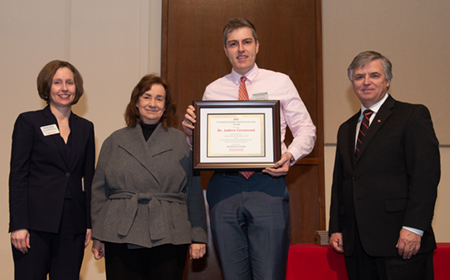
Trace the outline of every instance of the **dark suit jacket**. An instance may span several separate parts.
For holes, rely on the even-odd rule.
[[[48,106],[42,110],[23,113],[17,118],[13,133],[9,187],[10,211],[10,231],[21,229],[29,229],[46,232],[57,233],[61,219],[62,212],[67,189],[69,189],[73,204],[75,233],[81,233],[90,227],[90,201],[91,185],[94,172],[95,154],[94,132],[92,123],[72,113],[69,120],[71,132],[71,153],[70,162],[66,162],[66,154],[63,140],[59,133],[54,135],[44,136],[41,127],[54,124],[58,125],[56,119]],[[82,186],[82,178],[84,178],[84,192]]]
[[[353,246],[357,226],[363,247],[370,256],[398,256],[396,245],[402,225],[424,230],[419,253],[428,252],[436,248],[434,234],[431,226],[440,175],[440,159],[438,143],[428,109],[422,105],[415,105],[399,102],[389,96],[376,115],[363,141],[357,161],[355,163],[354,154],[357,122],[360,115],[360,111],[341,125],[339,129],[333,179],[329,230],[330,234],[340,231],[343,235],[344,253],[347,257],[353,253]]]

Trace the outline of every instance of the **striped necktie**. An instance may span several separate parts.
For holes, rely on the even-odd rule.
[[[365,136],[367,131],[368,131],[370,122],[370,118],[373,113],[374,112],[368,109],[364,111],[363,116],[360,127],[357,140],[355,154],[355,160],[356,158],[357,160],[360,148],[360,147]]]

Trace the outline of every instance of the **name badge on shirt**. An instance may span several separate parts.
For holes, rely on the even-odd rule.
[[[53,125],[49,125],[40,127],[41,130],[44,136],[48,136],[56,134],[59,134],[60,132],[56,124],[51,124]]]
[[[268,100],[268,93],[266,92],[262,92],[264,93],[258,93],[252,94],[251,98],[249,99],[252,100]]]

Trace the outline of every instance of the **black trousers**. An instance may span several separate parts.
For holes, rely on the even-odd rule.
[[[74,234],[73,225],[73,217],[72,201],[66,198],[61,222],[58,234],[29,230],[30,236],[30,248],[27,254],[23,254],[13,246],[12,247],[16,280],[46,280],[48,274],[50,280],[78,280],[84,254],[84,249],[85,233]]]
[[[188,245],[177,245],[167,244],[151,248],[129,249],[127,244],[120,244],[105,242],[105,256],[106,278],[109,280],[122,280],[126,279],[141,280],[182,280],[188,247]]]
[[[355,242],[353,255],[349,257],[345,257],[347,272],[350,280],[412,280],[434,280],[433,255],[433,251],[413,256],[409,259],[405,259],[401,256],[389,257],[371,257],[365,252],[359,238],[359,234],[356,234],[356,238]]]

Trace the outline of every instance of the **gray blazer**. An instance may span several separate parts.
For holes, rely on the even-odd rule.
[[[200,176],[194,176],[192,168],[192,154],[183,133],[177,129],[169,128],[167,132],[161,124],[157,127],[146,143],[139,122],[134,129],[127,127],[114,132],[103,143],[92,185],[91,215],[92,223],[92,237],[102,241],[117,243],[125,243],[148,248],[165,244],[174,244],[207,243],[205,208]]]

